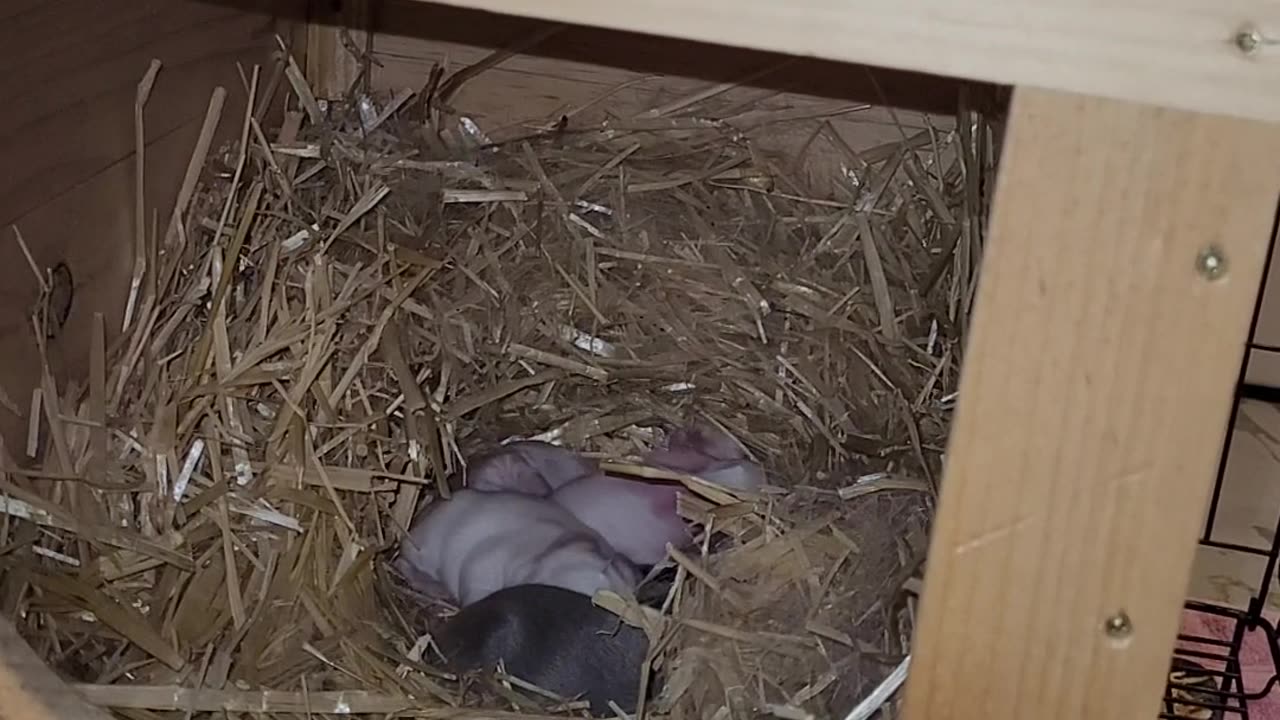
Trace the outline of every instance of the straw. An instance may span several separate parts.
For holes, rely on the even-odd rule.
[[[652,662],[635,681],[661,690],[636,717],[730,717],[756,709],[780,718],[839,717],[892,703],[913,620],[899,599],[925,552],[983,234],[986,120],[963,111],[961,127],[898,113],[901,140],[858,144],[845,129],[870,120],[873,109],[778,107],[758,93],[745,105],[737,83],[710,85],[619,118],[608,111],[618,88],[559,114],[499,129],[464,113],[462,85],[557,30],[553,27],[450,74],[437,67],[426,87],[361,94],[322,107],[288,52],[265,83],[259,67],[243,70],[245,111],[232,144],[213,152],[228,93],[214,92],[168,224],[149,241],[139,229],[125,334],[108,346],[104,316],[92,317],[87,382],[58,385],[39,334],[40,381],[30,399],[29,467],[6,467],[0,482],[0,593],[24,637],[91,702],[139,719],[165,713],[531,718],[573,715],[575,708],[500,672],[481,682],[449,675],[421,641],[444,617],[406,588],[387,563],[417,511],[449,498],[468,459],[514,436],[548,440],[596,457],[607,472],[681,485],[678,512],[715,530],[670,556],[678,579],[660,611],[614,595],[597,601],[650,633]],[[671,431],[696,422],[732,435],[768,472],[768,487],[745,493],[644,463]],[[252,113],[285,89],[294,101],[277,128]],[[157,71],[154,64],[140,83],[134,119],[139,132]],[[818,156],[841,159],[838,177],[812,178],[807,166]],[[795,135],[799,154],[782,156],[765,140]],[[37,279],[46,273],[15,231]]]

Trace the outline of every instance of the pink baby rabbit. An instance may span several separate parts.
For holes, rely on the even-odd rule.
[[[732,437],[714,428],[695,425],[680,429],[670,434],[665,447],[657,449],[648,455],[647,462],[655,466],[694,475],[708,481],[734,490],[755,491],[765,483],[764,470],[748,458],[743,450]]]
[[[589,596],[603,588],[625,595],[633,590],[640,577],[636,568],[590,528],[575,519],[571,513],[547,499],[516,493],[487,493],[462,489],[418,518],[402,542],[396,566],[417,589],[428,594],[450,598],[464,607],[502,589],[523,584],[543,584],[566,588]]]
[[[505,444],[472,460],[467,470],[467,488],[485,492],[514,492],[543,497],[567,483],[598,471],[597,463],[571,450],[541,441],[521,440]]]
[[[653,565],[664,559],[668,542],[677,548],[685,547],[693,539],[688,527],[677,513],[677,492],[681,486],[627,479],[596,473],[562,486],[551,495],[551,500],[570,511],[577,519],[600,534],[619,552],[638,565]]]

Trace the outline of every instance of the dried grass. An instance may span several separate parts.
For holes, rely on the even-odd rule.
[[[222,117],[225,93],[215,93],[176,208],[163,233],[140,234],[124,334],[109,348],[101,318],[93,335],[88,387],[55,388],[48,372],[33,401],[33,444],[47,448],[42,462],[4,475],[0,599],[33,647],[96,702],[134,719],[246,712],[284,717],[351,712],[453,718],[554,712],[545,701],[501,683],[473,691],[437,669],[424,642],[431,614],[407,599],[383,559],[423,500],[449,494],[449,481],[468,455],[516,434],[555,441],[624,465],[660,439],[665,428],[698,416],[742,439],[779,487],[742,500],[692,480],[681,511],[733,537],[725,546],[677,556],[678,582],[661,617],[648,617],[673,703],[644,710],[679,717],[839,717],[885,677],[908,649],[911,623],[899,590],[922,559],[982,233],[987,126],[968,112],[955,129],[904,130],[900,141],[859,154],[836,140],[826,119],[716,110],[719,89],[606,124],[555,124],[490,139],[444,103],[463,80],[326,108],[289,60],[265,80],[259,67],[245,73],[248,108],[264,108],[281,75],[297,101],[279,130],[262,127],[260,116]],[[815,195],[794,171],[806,157],[769,157],[752,138],[798,122],[845,156],[836,194]],[[239,143],[211,154],[213,127],[240,122]],[[157,68],[139,86],[138,127]]]

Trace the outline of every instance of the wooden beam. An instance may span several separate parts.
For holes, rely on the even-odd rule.
[[[563,29],[467,83],[462,91],[467,98],[477,98],[476,82],[489,83],[495,74],[510,76],[517,87],[505,90],[494,86],[492,102],[506,104],[508,114],[534,117],[537,110],[524,107],[530,100],[575,105],[579,100],[559,97],[556,85],[584,88],[589,102],[611,91],[606,105],[610,110],[625,95],[645,96],[651,106],[655,83],[660,81],[663,93],[673,97],[706,89],[708,83],[734,83],[747,95],[761,88],[840,101],[859,101],[933,113],[954,114],[964,91],[970,106],[981,111],[1003,111],[1007,101],[1003,87],[893,69],[858,69],[839,62],[613,30],[578,26]],[[376,6],[374,86],[393,89],[422,87],[433,62],[442,62],[452,71],[475,62],[495,50],[545,30],[545,21],[421,2],[389,2]],[[461,102],[469,114],[477,112],[470,102]],[[661,80],[643,81],[646,75],[662,75]],[[511,92],[520,91],[520,102],[512,102]]]
[[[1280,120],[1280,46],[1268,42],[1280,38],[1280,5],[1273,0],[1171,0],[1156,3],[1138,0],[1083,4],[1076,0],[863,0],[794,0],[782,4],[774,0],[629,0],[625,3],[585,0],[437,0],[443,4],[521,16],[907,70],[1005,84],[1022,84],[1246,117]],[[1236,37],[1249,22],[1262,33],[1252,56],[1237,48]]]
[[[0,678],[0,698],[4,698],[0,710],[0,718],[31,720],[110,720],[111,716],[107,711],[89,704],[80,693],[73,690],[47,667],[19,634],[8,618],[0,617]]]
[[[328,11],[332,3],[319,0],[310,0],[311,15],[307,27],[307,34],[305,74],[315,96],[325,99],[338,99],[346,95],[361,74],[361,64],[357,52],[364,53],[372,18],[370,0],[342,0],[336,13]]]
[[[1280,126],[1023,88],[1016,90],[993,214],[932,542],[904,715],[909,720],[964,718],[991,720],[1129,720],[1157,716],[1199,529],[1214,475],[1280,191]],[[1216,277],[1204,251],[1218,248]]]

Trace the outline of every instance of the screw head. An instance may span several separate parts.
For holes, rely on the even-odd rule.
[[[1221,249],[1215,246],[1210,246],[1199,253],[1196,260],[1197,271],[1205,278],[1209,280],[1217,280],[1226,274],[1227,266],[1225,255]]]
[[[1104,625],[1104,629],[1107,635],[1114,639],[1122,639],[1128,637],[1132,632],[1132,622],[1127,614],[1122,610],[1107,619]]]
[[[1238,31],[1234,38],[1234,42],[1237,48],[1246,55],[1250,55],[1256,52],[1263,43],[1263,38],[1261,33],[1257,28],[1250,25],[1247,25]]]

